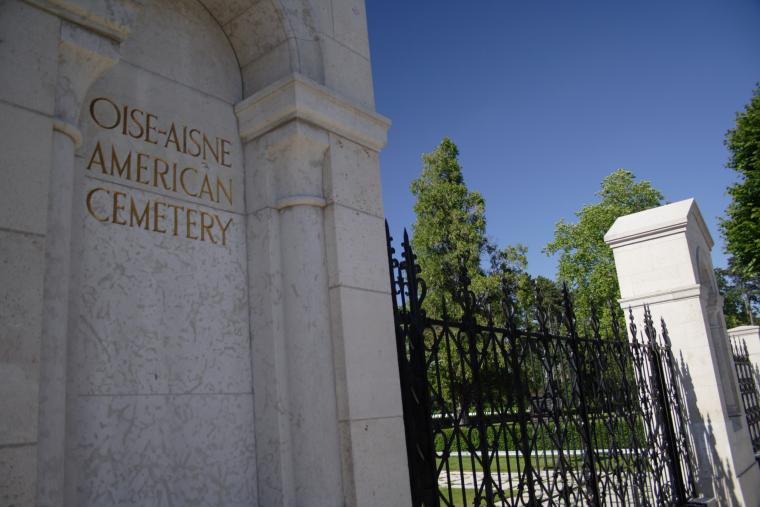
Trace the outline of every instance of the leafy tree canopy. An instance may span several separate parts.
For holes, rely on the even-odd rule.
[[[728,193],[732,199],[726,211],[727,217],[721,224],[721,229],[725,238],[727,252],[732,255],[737,270],[747,278],[760,279],[760,85],[754,90],[752,99],[742,112],[737,114],[736,127],[727,133],[725,143],[730,153],[730,158],[727,166],[739,174],[740,180],[728,188]]]
[[[612,251],[604,242],[604,235],[618,217],[661,205],[663,200],[662,194],[647,181],[637,181],[633,173],[623,169],[619,169],[602,180],[601,188],[597,195],[600,199],[597,203],[584,206],[581,210],[575,213],[577,220],[574,224],[562,219],[556,224],[554,238],[543,250],[550,255],[559,253],[558,277],[561,281],[565,281],[575,294],[575,306],[579,319],[587,319],[590,315],[592,306],[600,310],[606,307],[609,301],[620,297]]]

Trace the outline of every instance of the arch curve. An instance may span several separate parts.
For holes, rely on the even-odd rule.
[[[273,83],[293,73],[300,73],[319,83],[324,83],[323,60],[319,34],[327,20],[328,12],[323,9],[313,9],[307,0],[245,0],[237,2],[226,0],[198,0],[208,11],[220,26],[228,38],[238,60],[243,82],[243,99]]]

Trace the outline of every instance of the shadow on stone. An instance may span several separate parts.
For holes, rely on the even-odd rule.
[[[685,361],[682,353],[677,363],[678,377],[686,405],[690,431],[696,462],[697,479],[699,492],[702,497],[713,498],[717,501],[717,505],[741,505],[734,492],[738,486],[734,483],[730,464],[722,462],[719,455],[711,421],[709,417],[705,420],[698,408],[692,375],[688,366]]]

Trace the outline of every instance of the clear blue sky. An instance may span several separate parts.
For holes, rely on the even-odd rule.
[[[695,197],[717,243],[712,255],[717,266],[726,264],[717,223],[728,202],[724,189],[734,180],[734,172],[724,167],[728,155],[723,144],[724,133],[733,126],[735,113],[749,101],[754,84],[760,80],[760,0],[664,1],[366,0],[377,110],[393,121],[388,144],[380,157],[386,215],[395,233],[414,222],[409,184],[421,171],[420,154],[431,150],[448,134],[458,145],[467,185],[485,196],[488,234],[501,245],[521,242],[529,247],[529,272],[554,277],[557,262],[540,251],[552,237],[555,223],[562,217],[573,220],[573,212],[594,200],[602,178],[617,168],[627,168],[662,191],[669,202]]]

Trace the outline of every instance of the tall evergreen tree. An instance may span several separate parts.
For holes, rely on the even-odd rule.
[[[429,313],[440,314],[442,298],[446,298],[449,303],[456,292],[462,266],[475,286],[482,285],[484,273],[479,265],[488,243],[485,232],[486,224],[484,198],[477,192],[470,191],[466,186],[458,158],[459,152],[456,145],[447,137],[431,152],[423,155],[423,169],[420,176],[411,183],[411,191],[416,198],[415,206],[416,220],[413,226],[413,244],[428,290],[425,306]]]

